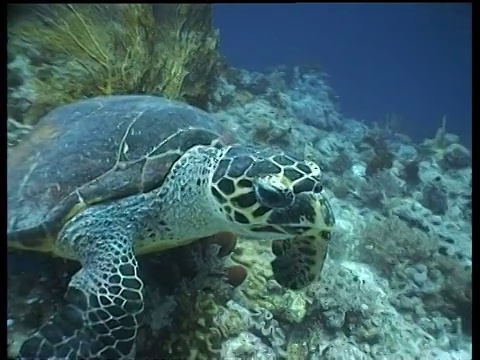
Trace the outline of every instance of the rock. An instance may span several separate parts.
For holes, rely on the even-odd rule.
[[[455,143],[450,145],[446,148],[444,153],[442,165],[447,169],[460,169],[465,168],[471,165],[470,152],[467,148],[459,144]]]

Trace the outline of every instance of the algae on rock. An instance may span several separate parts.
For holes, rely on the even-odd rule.
[[[14,5],[21,8],[21,16],[13,16],[9,7],[8,44],[9,63],[22,59],[24,68],[18,82],[8,84],[10,88],[8,101],[9,111],[16,112],[16,120],[31,124],[54,107],[83,98],[101,95],[126,94],[151,94],[184,101],[199,107],[205,107],[209,98],[219,62],[217,31],[212,28],[212,5],[184,4],[43,4],[39,5]],[[10,72],[18,71],[18,65],[15,70],[9,66]]]

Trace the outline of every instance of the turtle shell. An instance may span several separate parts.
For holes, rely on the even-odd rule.
[[[41,251],[51,251],[56,235],[67,220],[90,205],[121,198],[137,193],[147,192],[161,185],[172,164],[189,148],[196,145],[220,144],[220,136],[223,132],[221,125],[209,114],[188,105],[153,96],[131,95],[99,97],[84,100],[57,108],[41,119],[32,131],[8,156],[8,240],[10,246]]]

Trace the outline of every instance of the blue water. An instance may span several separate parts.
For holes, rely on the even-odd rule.
[[[461,136],[465,145],[470,145],[472,111],[472,4],[425,4],[259,4],[215,5],[215,25],[220,29],[221,50],[231,65],[252,70],[259,70],[278,65],[292,65],[302,63],[319,63],[330,76],[330,83],[340,97],[342,114],[368,122],[382,121],[387,113],[396,113],[403,117],[401,130],[417,140],[433,136],[441,121],[442,115],[447,115],[447,130]]]

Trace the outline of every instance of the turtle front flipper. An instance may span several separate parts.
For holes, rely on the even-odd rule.
[[[143,284],[138,275],[138,265],[132,247],[131,237],[121,228],[112,228],[110,223],[109,229],[100,226],[101,220],[90,218],[88,222],[81,221],[75,227],[75,235],[66,232],[60,242],[70,242],[70,248],[76,252],[83,266],[72,278],[65,296],[67,304],[23,344],[18,355],[22,359],[116,359],[133,358],[135,354],[135,342],[138,325],[138,316],[143,310]],[[89,222],[90,227],[84,227]]]
[[[283,240],[275,240],[272,244],[272,250],[276,258],[271,262],[274,278],[281,286],[295,290],[301,289],[319,279],[327,253],[329,233],[324,233],[319,236],[299,236],[291,239]]]

